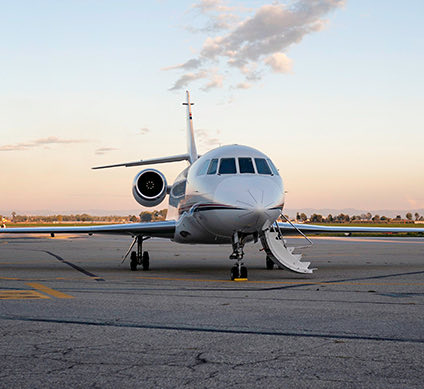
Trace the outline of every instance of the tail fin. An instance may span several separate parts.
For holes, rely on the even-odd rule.
[[[187,102],[182,104],[187,106],[187,149],[189,157],[189,161],[191,165],[193,163],[198,159],[198,155],[195,142],[192,118],[191,106],[194,103],[190,103],[190,98],[189,91],[186,91],[186,94]]]

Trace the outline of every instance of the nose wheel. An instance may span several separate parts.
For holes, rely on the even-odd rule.
[[[230,271],[232,281],[237,280],[247,280],[248,273],[247,268],[243,263],[239,262],[231,268],[231,273]]]
[[[230,276],[232,281],[246,281],[248,272],[247,271],[247,267],[241,262],[243,258],[244,254],[243,248],[245,241],[245,237],[240,239],[239,234],[235,232],[232,239],[232,245],[233,251],[231,255],[230,254],[230,259],[234,259],[238,261],[231,269]]]

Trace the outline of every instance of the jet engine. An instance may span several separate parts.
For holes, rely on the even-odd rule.
[[[153,169],[146,169],[139,172],[135,178],[133,183],[132,188],[133,195],[136,201],[140,204],[147,207],[152,207],[157,205],[161,203],[164,199],[167,193],[167,183],[164,175],[160,171]]]

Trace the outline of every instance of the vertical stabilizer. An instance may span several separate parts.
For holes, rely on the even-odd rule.
[[[198,158],[198,157],[194,136],[194,132],[193,127],[191,107],[189,91],[186,91],[186,94],[187,102],[182,104],[187,106],[187,152],[188,150],[190,164],[194,163]]]

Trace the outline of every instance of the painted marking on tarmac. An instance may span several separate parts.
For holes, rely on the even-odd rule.
[[[33,290],[0,290],[0,300],[24,299],[50,299],[50,297],[43,294],[37,291]]]
[[[26,283],[26,285],[27,285],[42,292],[57,298],[65,299],[74,298],[74,296],[69,295],[53,289],[39,283]]]

